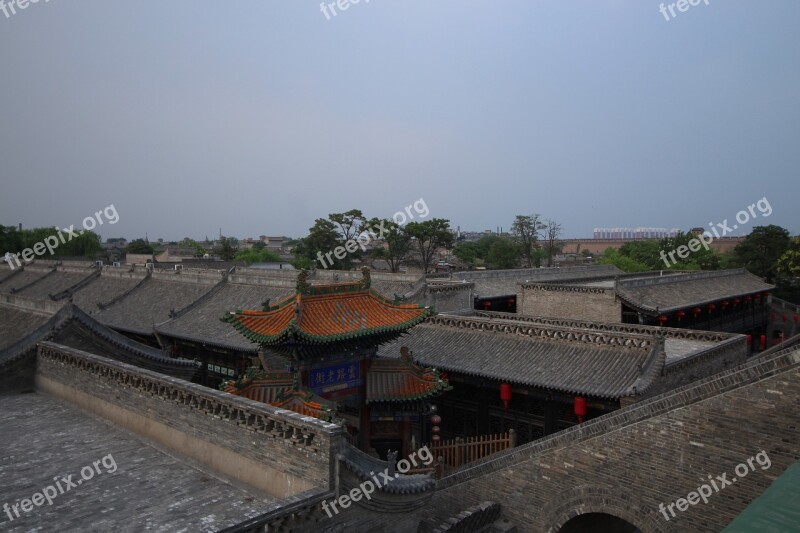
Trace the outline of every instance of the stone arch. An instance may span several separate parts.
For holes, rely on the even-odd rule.
[[[558,533],[569,520],[578,516],[590,513],[601,513],[611,515],[624,520],[635,526],[642,531],[653,532],[667,532],[666,522],[658,520],[651,510],[642,510],[642,502],[633,498],[626,492],[617,487],[590,486],[586,485],[568,489],[554,496],[541,510],[540,515],[543,526],[542,530],[551,533]]]

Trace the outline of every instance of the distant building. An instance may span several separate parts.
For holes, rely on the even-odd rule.
[[[282,237],[276,237],[260,236],[260,240],[265,244],[268,250],[276,251],[281,249],[284,247],[285,239]]]
[[[114,250],[112,249],[122,250],[127,246],[128,242],[125,238],[108,238],[104,244],[104,248],[108,250]]]

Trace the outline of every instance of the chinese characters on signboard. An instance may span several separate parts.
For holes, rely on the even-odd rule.
[[[311,388],[317,392],[326,393],[360,386],[360,370],[358,361],[341,364],[312,369],[309,375],[309,383]]]

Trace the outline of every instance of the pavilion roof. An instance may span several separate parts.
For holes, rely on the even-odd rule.
[[[245,337],[264,346],[270,346],[293,343],[311,345],[321,345],[368,337],[385,337],[389,335],[402,333],[433,313],[432,309],[414,304],[398,304],[390,301],[370,288],[369,274],[366,270],[363,281],[312,286],[306,283],[304,271],[299,275],[296,294],[261,310],[237,310],[222,318],[233,325]]]
[[[224,391],[228,393],[244,397],[296,412],[308,416],[312,416],[330,422],[335,417],[337,408],[336,403],[319,396],[309,389],[298,385],[296,374],[287,372],[262,372],[253,379],[246,379],[240,382],[230,381],[225,384]]]
[[[374,359],[367,374],[366,385],[366,403],[385,402],[398,402],[422,400],[452,389],[449,385],[447,380],[442,378],[436,369],[424,368],[413,363],[408,348],[402,346],[400,359]]]

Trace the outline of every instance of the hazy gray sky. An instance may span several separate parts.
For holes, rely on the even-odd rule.
[[[422,197],[433,215],[470,230],[509,227],[515,214],[541,213],[562,223],[568,237],[589,237],[594,226],[658,226],[688,228],[726,219],[766,196],[774,212],[742,227],[773,223],[800,234],[800,30],[800,1],[704,1],[667,21],[654,0],[565,1],[365,0],[327,19],[316,0],[191,1],[39,0],[7,18],[0,10],[0,224],[34,226],[73,224],[113,203],[120,222],[99,228],[102,237],[201,238],[222,232],[232,236],[304,235],[317,217],[354,208],[385,218]]]

